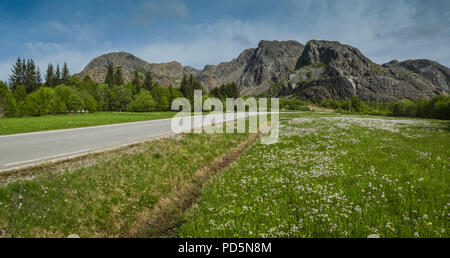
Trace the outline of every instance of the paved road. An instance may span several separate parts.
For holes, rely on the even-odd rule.
[[[175,133],[171,128],[171,119],[156,120],[100,126],[60,130],[1,136],[0,137],[0,171],[10,170],[15,168],[24,167],[44,162],[59,160],[113,148],[147,140],[158,138]],[[254,114],[237,113],[234,117],[225,117],[222,115],[214,115],[215,121],[218,122],[228,121]],[[185,118],[187,122],[193,122],[193,128],[201,126],[202,116],[195,116],[190,118]]]

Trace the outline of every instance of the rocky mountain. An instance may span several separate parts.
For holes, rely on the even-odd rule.
[[[408,60],[401,62],[394,60],[390,62],[382,65],[386,68],[402,68],[406,70],[414,73],[418,75],[432,84],[444,90],[449,91],[450,89],[450,69],[436,62],[430,60],[424,59],[419,59],[415,60]]]
[[[344,99],[356,96],[363,100],[369,100],[392,101],[404,98],[415,99],[422,97],[427,98],[442,94],[446,95],[445,90],[426,79],[420,74],[412,72],[408,70],[395,67],[382,66],[374,63],[362,54],[357,48],[332,41],[326,41],[312,40],[307,43],[303,52],[297,63],[295,73],[291,74],[288,81],[281,88],[278,95],[293,95],[303,99]]]
[[[185,74],[190,74],[197,75],[200,71],[188,66],[183,67],[180,63],[174,61],[166,63],[154,64],[149,63],[129,53],[123,52],[113,52],[95,58],[86,66],[82,72],[76,75],[81,78],[88,76],[93,80],[97,82],[104,82],[106,75],[108,65],[112,63],[114,67],[121,67],[125,83],[133,80],[133,73],[136,69],[139,73],[151,72],[155,80],[159,82],[162,85],[180,85],[184,73]]]
[[[237,82],[242,95],[255,95],[269,91],[272,95],[298,98],[303,99],[343,99],[356,96],[364,100],[372,100],[389,101],[404,98],[416,99],[421,97],[428,98],[438,95],[447,95],[450,83],[449,68],[428,60],[410,60],[402,62],[392,61],[382,66],[374,63],[360,52],[357,48],[334,41],[311,40],[305,46],[295,41],[261,41],[256,48],[246,49],[235,59],[215,65],[206,65],[202,71],[173,62],[158,64],[151,64],[128,53],[122,52],[110,53],[93,59],[78,76],[82,78],[87,75],[97,82],[105,81],[106,68],[110,63],[121,68],[126,82],[131,81],[134,70],[143,73],[149,70],[161,85],[172,85],[176,87],[180,85],[183,74],[191,74],[198,78],[208,90],[226,83]]]

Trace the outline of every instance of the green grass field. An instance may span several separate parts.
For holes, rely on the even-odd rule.
[[[152,227],[149,223],[156,207],[170,210],[171,201],[166,198],[174,195],[174,205],[178,205],[177,197],[184,202],[183,198],[192,198],[196,190],[200,191],[201,183],[208,178],[205,174],[210,172],[199,170],[210,164],[216,159],[224,155],[248,138],[250,134],[223,134],[211,135],[185,134],[141,144],[118,151],[101,154],[71,162],[40,167],[17,174],[0,174],[0,237],[66,237],[70,234],[77,234],[82,237],[124,237],[151,236],[159,225]],[[170,216],[157,216],[164,219]],[[169,220],[159,223],[171,223]],[[180,196],[175,195],[179,191]],[[181,209],[177,206],[176,211]]]
[[[203,191],[199,199],[186,215],[179,236],[184,237],[367,237],[373,233],[383,237],[449,237],[450,201],[450,133],[448,121],[416,119],[397,119],[382,117],[339,116],[335,115],[305,113],[283,115],[279,142],[272,145],[257,144],[239,158],[237,162],[212,181]]]
[[[247,134],[185,134],[65,162],[40,166],[24,171],[0,174],[0,237],[65,237],[70,234],[77,234],[83,237],[325,237],[366,237],[374,233],[382,237],[449,237],[450,199],[449,179],[450,165],[450,121],[362,116],[344,116],[332,113],[302,112],[281,115],[280,142],[271,145],[255,144],[242,154],[235,153],[235,148],[255,136]]]
[[[95,113],[77,114],[35,117],[13,118],[0,118],[0,135],[32,132],[50,130],[74,128],[92,126],[130,122],[150,120],[159,119],[170,118],[174,116],[177,112],[148,112],[144,113],[122,112],[99,112]]]

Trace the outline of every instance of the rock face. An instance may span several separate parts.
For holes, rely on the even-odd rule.
[[[188,66],[184,67],[178,62],[173,62],[158,64],[152,64],[125,52],[114,52],[94,58],[85,68],[82,72],[76,75],[82,79],[87,75],[97,82],[103,82],[105,78],[108,64],[112,64],[116,67],[121,67],[125,82],[131,81],[133,77],[133,72],[136,70],[142,73],[149,71],[153,74],[155,80],[164,85],[173,85],[177,88],[180,84],[184,74],[191,74],[197,77],[208,90],[226,83],[237,82],[241,90],[242,94],[257,94],[263,92],[269,88],[272,83],[286,80],[290,73],[294,72],[297,61],[303,50],[303,45],[295,41],[261,41],[257,48],[248,49],[243,51],[238,57],[229,62],[224,62],[217,65],[206,65],[204,69],[200,71]]]
[[[298,59],[303,51],[304,47],[303,45],[295,41],[261,41],[258,46],[258,48],[254,50],[238,82],[242,94],[258,94],[268,89],[273,83],[281,82],[287,80],[288,76],[294,71]]]
[[[104,81],[106,73],[106,67],[110,64],[121,67],[125,82],[131,81],[135,70],[141,73],[150,71],[158,82],[163,85],[172,85],[178,88],[184,74],[191,74],[198,78],[208,90],[226,83],[237,82],[242,95],[256,95],[267,91],[274,92],[272,85],[276,84],[275,96],[288,96],[304,99],[343,99],[356,96],[363,100],[369,100],[390,101],[405,98],[414,99],[421,98],[430,98],[436,95],[447,95],[450,83],[450,69],[430,60],[410,60],[402,62],[392,61],[382,66],[374,63],[362,54],[357,48],[334,41],[311,40],[305,46],[295,41],[261,41],[257,48],[246,49],[235,59],[215,65],[206,65],[203,70],[198,70],[191,67],[183,67],[179,62],[173,62],[158,64],[151,64],[128,53],[122,52],[110,53],[93,59],[78,76],[82,78],[88,74],[94,81],[100,82]]]
[[[290,79],[279,92],[278,96],[287,95],[293,95],[297,96],[301,99],[344,99],[356,96],[363,100],[367,100],[392,101],[404,98],[414,99],[421,98],[430,98],[436,95],[442,94],[446,94],[441,88],[434,85],[420,75],[406,70],[395,67],[383,67],[374,63],[367,58],[357,49],[351,46],[345,45],[338,42],[312,40],[307,43],[303,52],[296,65],[296,72],[289,77]]]
[[[430,60],[424,59],[419,59],[415,60],[408,60],[401,62],[394,60],[390,62],[382,65],[386,68],[402,68],[406,70],[414,73],[418,75],[430,83],[444,90],[449,91],[450,89],[450,69],[436,62]]]

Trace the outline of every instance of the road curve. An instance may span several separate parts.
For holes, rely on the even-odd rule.
[[[178,132],[172,130],[171,125],[172,119],[155,120],[89,127],[60,130],[38,132],[0,136],[0,172],[29,166],[45,162],[61,160],[91,153],[115,148],[139,142],[163,137]],[[221,114],[212,115],[216,119],[215,122],[221,122],[233,120],[248,116],[256,115],[256,113],[236,113],[235,116],[225,116]],[[188,118],[187,122],[191,121],[194,127],[199,127],[206,116],[193,116]]]

